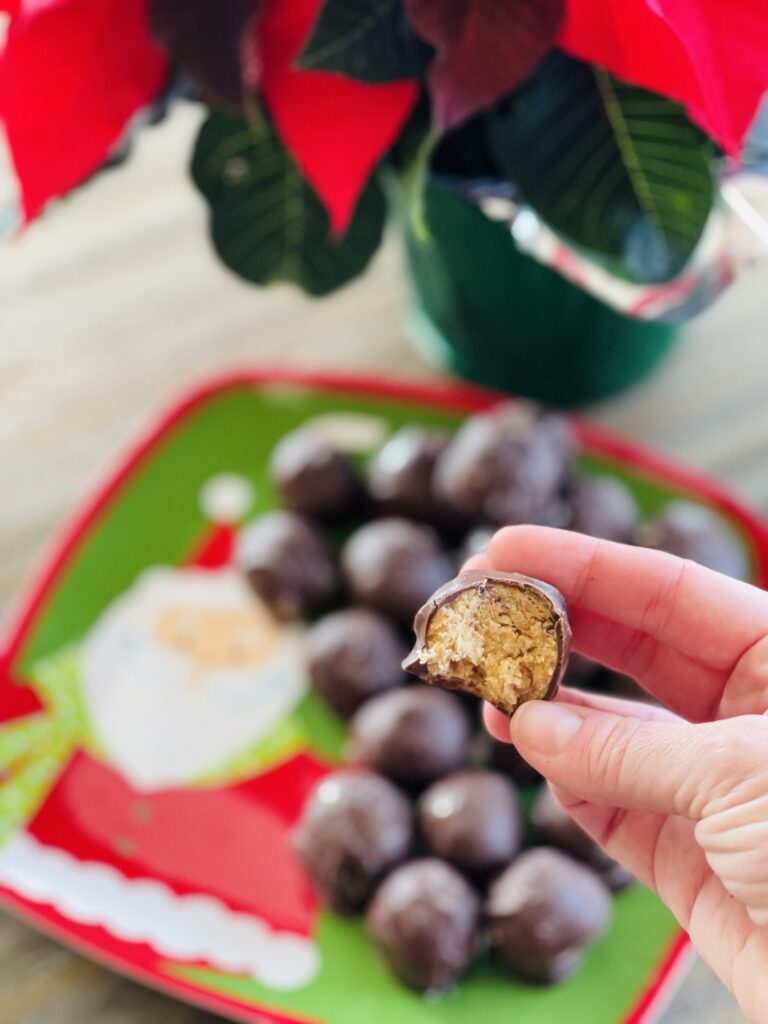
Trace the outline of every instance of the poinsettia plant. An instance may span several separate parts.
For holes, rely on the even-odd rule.
[[[8,20],[5,44],[0,53],[0,110],[18,179],[23,220],[33,219],[50,199],[65,193],[93,173],[121,143],[140,111],[165,91],[172,73],[180,71],[194,80],[209,111],[197,138],[191,163],[193,179],[209,205],[212,240],[224,263],[252,282],[293,281],[312,294],[324,294],[361,272],[379,244],[386,216],[385,173],[395,171],[417,220],[422,188],[430,175],[507,183],[561,238],[607,262],[613,272],[635,281],[663,281],[680,273],[698,244],[713,205],[718,175],[727,163],[737,161],[768,81],[768,11],[763,0],[510,0],[0,0]]]

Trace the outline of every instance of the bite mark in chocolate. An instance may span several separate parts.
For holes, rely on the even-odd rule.
[[[520,574],[480,570],[467,570],[438,590],[418,612],[414,624],[417,643],[402,665],[406,670],[433,685],[475,694],[510,716],[523,701],[553,698],[563,674],[569,651],[571,633],[564,598],[554,587]]]

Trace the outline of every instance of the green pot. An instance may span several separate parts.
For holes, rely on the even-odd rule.
[[[407,325],[413,342],[428,360],[468,380],[567,407],[582,405],[621,390],[645,376],[671,346],[677,333],[674,326],[625,317],[518,250],[506,225],[488,219],[475,205],[442,186],[431,184],[426,192],[426,220],[432,237],[430,242],[417,241],[410,228],[406,228],[407,253],[416,296]]]

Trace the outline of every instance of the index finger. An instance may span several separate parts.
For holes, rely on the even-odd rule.
[[[493,538],[486,554],[491,568],[520,572],[546,581],[557,587],[571,604],[617,624],[644,633],[705,665],[729,671],[749,648],[768,632],[768,594],[754,587],[664,552],[634,547],[548,527],[518,526],[502,528]]]

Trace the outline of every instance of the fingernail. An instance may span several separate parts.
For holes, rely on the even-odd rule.
[[[512,719],[511,737],[515,745],[525,746],[545,755],[553,755],[562,752],[570,742],[581,726],[582,719],[559,704],[543,701],[535,701],[525,704],[516,712]]]

